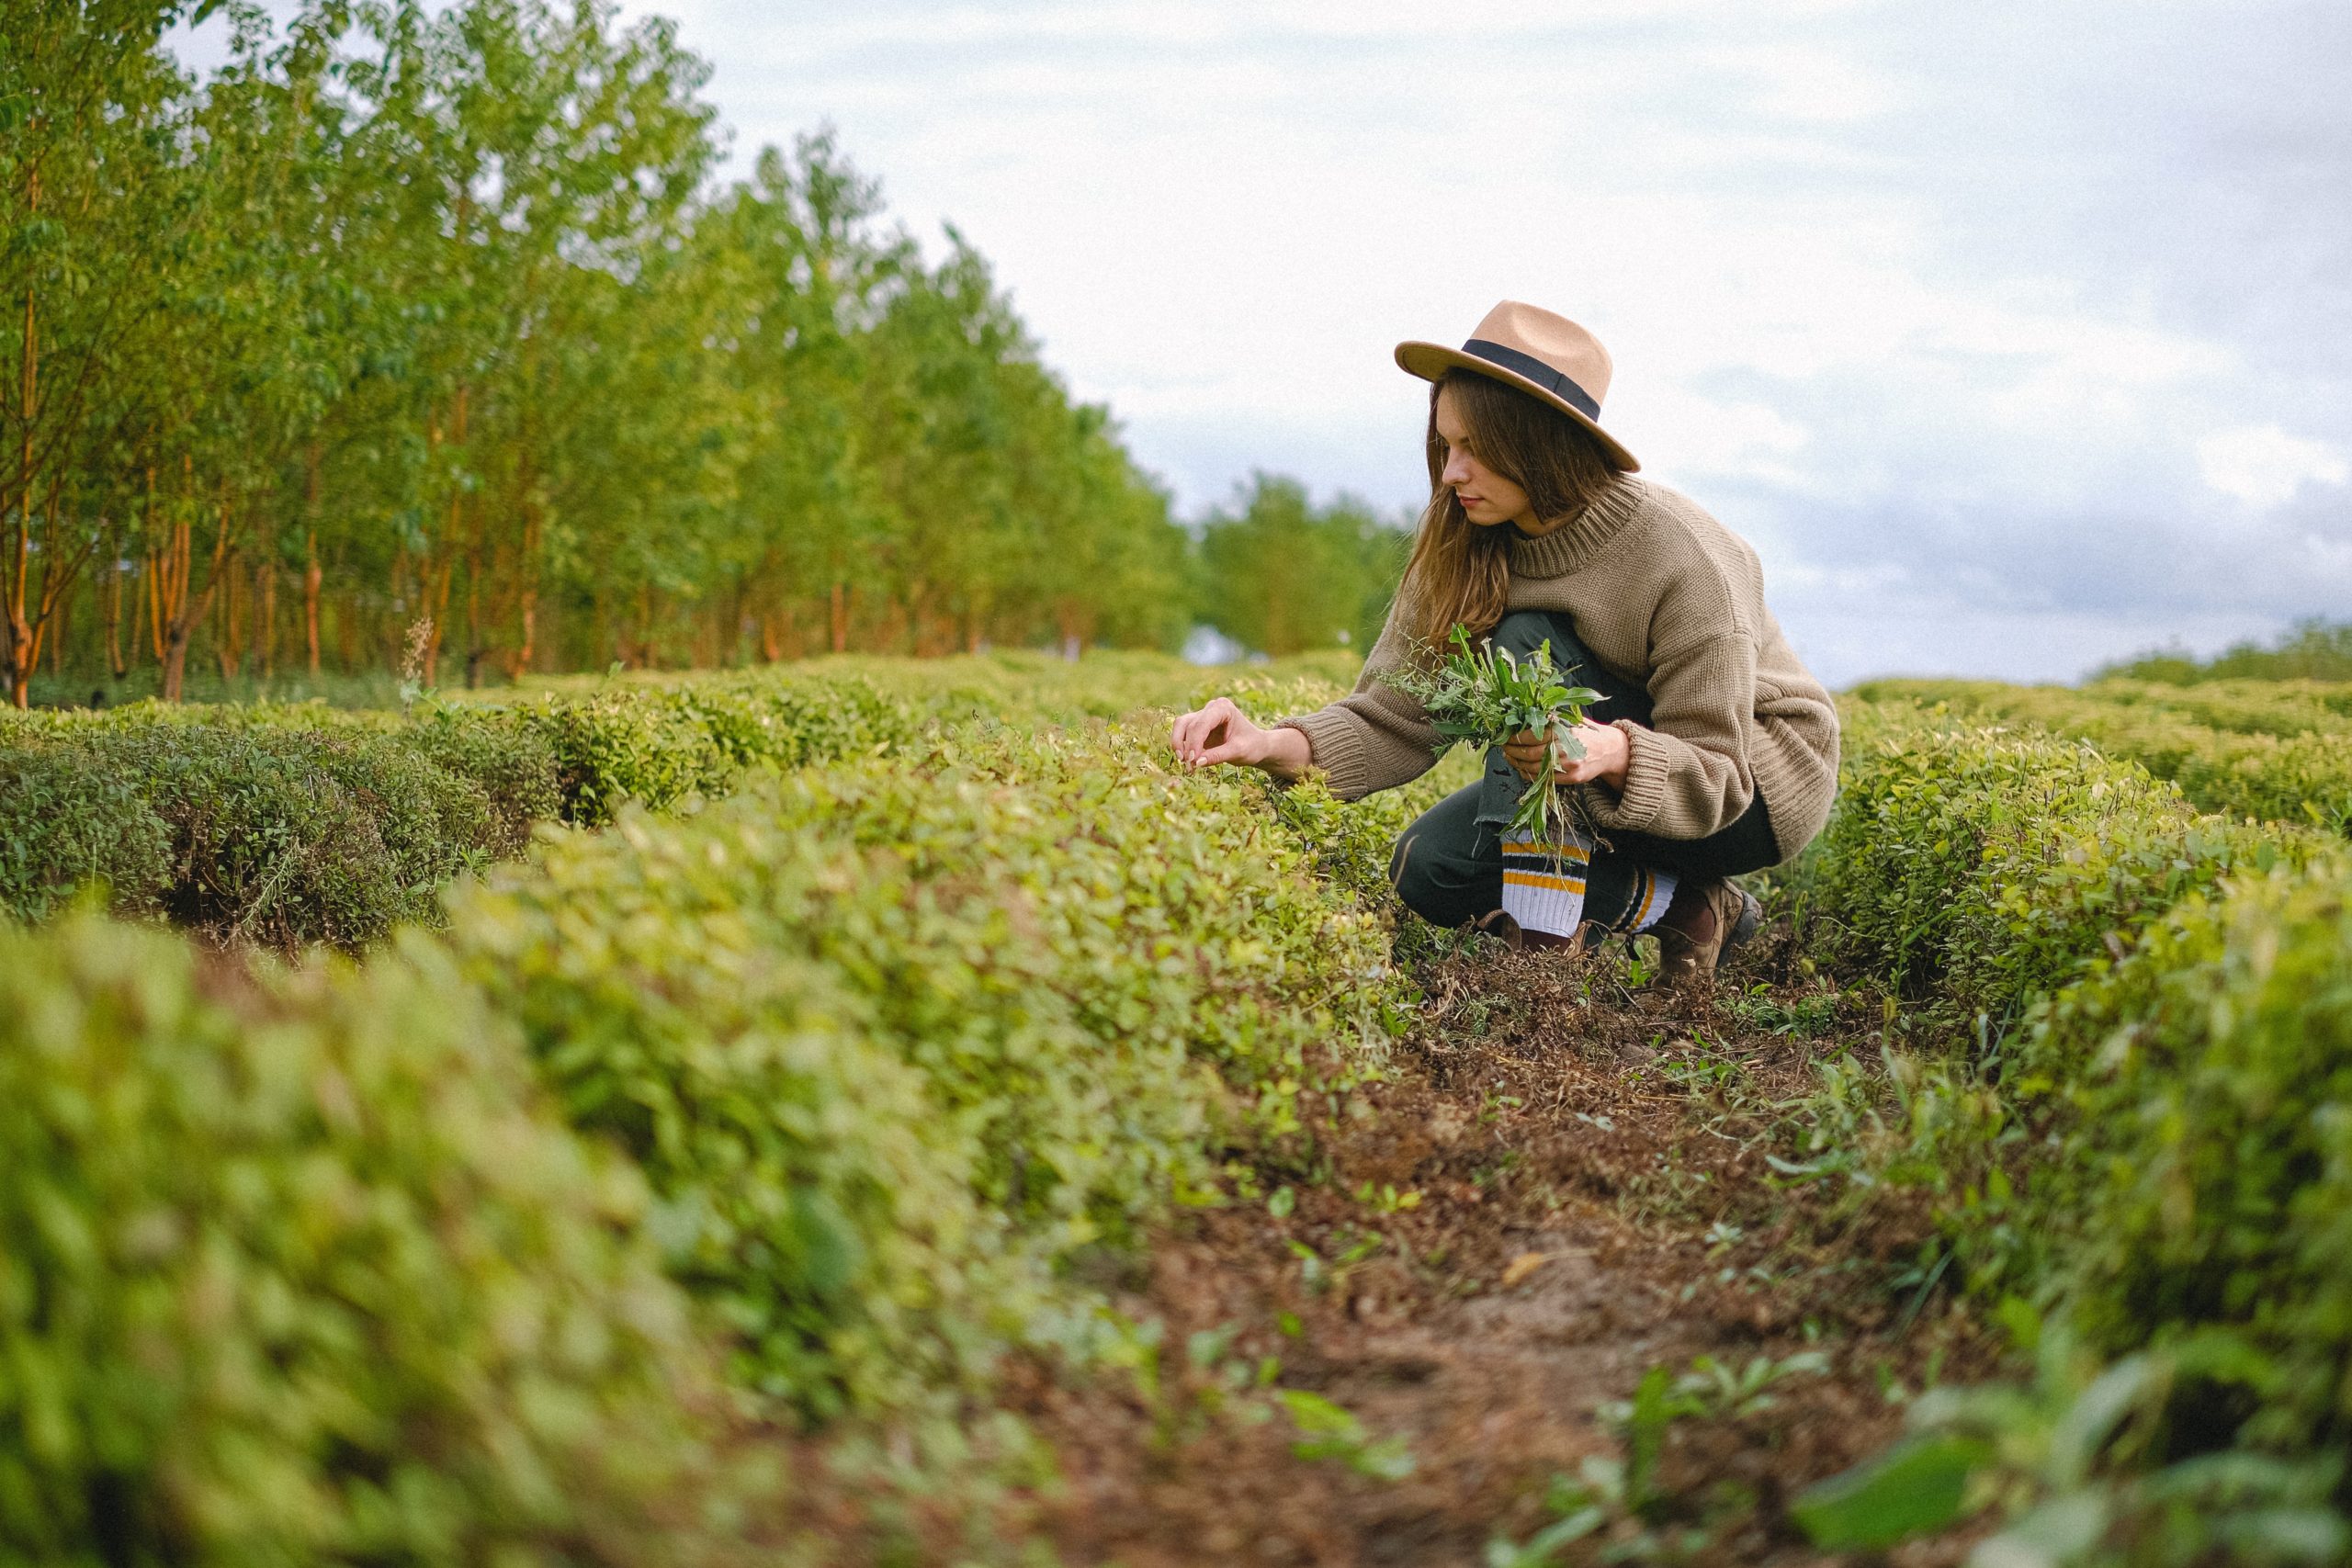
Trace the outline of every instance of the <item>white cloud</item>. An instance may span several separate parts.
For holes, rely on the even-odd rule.
[[[2271,423],[2219,430],[2197,443],[2199,472],[2206,484],[2253,507],[2267,510],[2284,504],[2308,481],[2342,485],[2352,479],[2352,466],[2342,450],[2319,441],[2294,435]]]

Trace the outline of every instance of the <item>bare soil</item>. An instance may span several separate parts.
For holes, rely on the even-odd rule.
[[[1845,1043],[1872,1052],[1877,1007],[1798,975],[1786,942],[1770,937],[1701,997],[1633,984],[1623,956],[1486,952],[1443,958],[1428,968],[1422,1019],[1366,1110],[1327,1135],[1328,1179],[1182,1216],[1117,1294],[1125,1313],[1166,1325],[1159,1390],[1121,1375],[1075,1382],[1037,1366],[1017,1374],[1011,1403],[1053,1446],[1063,1483],[1017,1498],[1001,1513],[1006,1537],[1043,1535],[1066,1562],[1145,1568],[1217,1562],[1317,1565],[1483,1563],[1496,1540],[1521,1541],[1560,1515],[1545,1495],[1592,1460],[1625,1461],[1627,1423],[1602,1407],[1630,1399],[1653,1367],[1681,1376],[1703,1357],[1733,1371],[1811,1352],[1826,1364],[1780,1377],[1758,1402],[1726,1397],[1667,1424],[1642,1495],[1607,1504],[1608,1524],[1553,1559],[1792,1565],[1843,1560],[1811,1549],[1786,1512],[1793,1495],[1893,1441],[1907,1391],[1990,1371],[1994,1340],[1955,1302],[1898,1283],[1929,1231],[1925,1214],[1879,1207],[1847,1215],[1829,1183],[1784,1183],[1767,1161],[1781,1149],[1775,1107],[1813,1089],[1815,1058]],[[1280,1388],[1317,1392],[1357,1416],[1369,1440],[1403,1438],[1413,1466],[1400,1480],[1361,1473],[1345,1457],[1300,1457],[1298,1428],[1244,1382],[1264,1367]],[[1905,1565],[1956,1562],[1949,1541],[1896,1553]]]

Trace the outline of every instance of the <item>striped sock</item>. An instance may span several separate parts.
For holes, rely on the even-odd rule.
[[[1629,932],[1637,933],[1647,930],[1662,918],[1672,900],[1678,881],[1676,874],[1669,871],[1637,868],[1632,918],[1626,929]]]
[[[1563,842],[1507,841],[1502,844],[1503,866],[1502,908],[1521,928],[1565,937],[1574,934],[1583,916],[1590,848],[1571,834]]]

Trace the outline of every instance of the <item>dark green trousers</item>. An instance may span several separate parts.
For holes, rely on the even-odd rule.
[[[1454,928],[1501,908],[1502,879],[1501,827],[1509,821],[1523,784],[1498,747],[1488,751],[1482,779],[1451,795],[1415,821],[1400,838],[1391,857],[1391,879],[1407,906],[1432,924]],[[1759,794],[1736,821],[1702,840],[1673,840],[1643,833],[1611,831],[1606,848],[1596,848],[1587,873],[1585,919],[1607,929],[1622,928],[1634,916],[1644,867],[1694,879],[1736,875],[1768,867],[1780,860],[1766,807]],[[1507,615],[1491,636],[1495,645],[1522,658],[1548,641],[1554,665],[1603,695],[1590,714],[1600,723],[1625,717],[1647,725],[1653,709],[1645,688],[1614,675],[1589,654],[1565,613],[1521,611]]]

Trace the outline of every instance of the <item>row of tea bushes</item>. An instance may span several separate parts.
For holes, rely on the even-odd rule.
[[[637,1172],[571,1134],[550,1111],[517,1039],[429,942],[406,939],[360,969],[337,960],[291,973],[199,963],[183,938],[83,913],[33,933],[0,921],[0,1562],[56,1564],[559,1563],[684,1562],[702,1529],[718,1431],[715,1370],[646,1235],[646,1195]]]
[[[749,676],[720,677],[687,672],[634,672],[612,678],[576,676],[535,680],[526,691],[559,695],[673,689],[719,679],[773,680],[786,668],[798,678],[829,682],[859,682],[899,700],[919,704],[948,722],[999,721],[1031,728],[1128,718],[1146,711],[1183,712],[1217,694],[1260,698],[1276,714],[1318,705],[1351,686],[1362,663],[1357,655],[1335,649],[1244,666],[1198,666],[1163,654],[1092,649],[1075,661],[1032,650],[1004,650],[929,659],[865,655],[832,656]]]
[[[721,795],[754,766],[790,768],[905,742],[922,728],[922,709],[858,681],[775,676],[711,678],[673,686],[599,690],[497,705],[425,705],[412,715],[347,713],[314,705],[189,708],[146,705],[103,714],[31,714],[0,721],[0,912],[44,919],[87,885],[103,884],[118,913],[163,916],[212,936],[288,950],[311,942],[356,946],[401,921],[431,918],[440,891],[459,871],[519,852],[537,820],[597,825],[628,798],[662,808],[694,795]]]
[[[1894,678],[1864,682],[1851,694],[1861,702],[1945,705],[1954,712],[2035,722],[2053,730],[2072,732],[2075,720],[2100,713],[2134,715],[2146,721],[2168,721],[2218,731],[2289,739],[2310,733],[2352,733],[2352,682],[2233,680],[2188,686],[2119,678],[2100,680],[2077,687],[2012,684],[1990,681]]]
[[[401,931],[360,963],[315,955],[296,971],[83,913],[0,932],[0,1562],[252,1563],[663,1562],[729,1546],[775,1495],[716,1470],[741,1410],[834,1433],[911,1432],[919,1454],[946,1452],[986,1415],[991,1371],[1010,1346],[1082,1354],[1102,1333],[1089,1287],[1146,1218],[1172,1202],[1216,1201],[1232,1164],[1294,1171],[1382,1055],[1406,996],[1389,969],[1385,916],[1313,874],[1313,852],[1271,814],[1250,779],[1171,773],[1153,728],[946,735],[655,814],[629,807],[605,833],[545,832],[539,856],[460,885],[441,930]]]
[[[2317,853],[2328,841],[2316,834],[2199,815],[2172,784],[2078,741],[2029,730],[1973,726],[1902,703],[1849,704],[1839,801],[1825,833],[1784,878],[1811,953],[1846,970],[1869,972],[1904,998],[1927,1003],[1941,1022],[1982,1021],[1988,1038],[2004,1031],[2031,1000],[2106,958],[2152,917],[2235,867]]]
[[[1790,880],[1815,956],[1877,976],[1902,1001],[1915,1050],[1893,1055],[1891,1081],[1828,1064],[1827,1087],[1795,1120],[1792,1171],[1849,1175],[1860,1202],[1903,1187],[1929,1190],[1952,1276],[1989,1298],[2017,1297],[2054,1312],[2067,1339],[2119,1359],[2106,1375],[2012,1399],[1948,1399],[1940,1450],[1923,1438],[1820,1506],[1843,1529],[1867,1517],[1926,1519],[1896,1494],[1917,1489],[1933,1456],[1983,1472],[1973,1493],[2042,1504],[2018,1540],[2060,1516],[2092,1521],[2067,1562],[2200,1562],[2229,1530],[2271,1527],[2330,1553],[2352,1537],[2312,1499],[2312,1464],[2336,1464],[2352,1424],[2352,1255],[2342,1228],[2352,1169],[2352,866],[2332,835],[2197,815],[2169,784],[2077,742],[2016,730],[1957,728],[1951,716],[1894,703],[1853,708],[1843,797],[1829,832]],[[2002,1470],[2086,1422],[2080,1473]],[[2159,1480],[2130,1467],[2181,1460]],[[2091,1457],[2128,1425],[2107,1466]],[[2157,1514],[2188,1506],[2194,1529]]]
[[[937,741],[877,761],[774,780],[685,817],[627,816],[615,833],[549,841],[537,865],[503,872],[457,899],[447,938],[502,1014],[519,1020],[574,1122],[621,1141],[644,1167],[672,1217],[673,1267],[720,1310],[737,1337],[741,1381],[812,1416],[903,1404],[970,1382],[1006,1344],[1038,1330],[1060,1269],[1092,1246],[1118,1242],[1170,1195],[1206,1194],[1228,1147],[1278,1161],[1371,1069],[1399,1005],[1382,919],[1314,876],[1305,853],[1232,775],[1178,781],[1136,730]]]
[[[1890,1185],[1926,1183],[1952,1205],[1952,1244],[1985,1280],[2005,1274],[2008,1238],[1979,1207],[1994,1166],[2029,1132],[2018,1099],[2016,1058],[2051,997],[2105,975],[2173,908],[2236,876],[2331,863],[2337,840],[2317,831],[2198,814],[2171,784],[2078,741],[2025,730],[1962,725],[1943,712],[1891,703],[1849,705],[1839,802],[1820,840],[1779,877],[1805,953],[1816,964],[1885,989],[1895,1032],[1915,1048],[1898,1058],[1894,1106],[1872,1103],[1883,1087],[1874,1073],[1826,1066],[1830,1087],[1812,1103],[1799,1135],[1809,1168],[1854,1174],[1863,1202]]]
[[[2110,756],[2140,763],[2155,776],[2176,782],[2190,800],[2206,810],[2352,833],[2352,686],[2310,682],[2222,682],[2188,687],[2114,679],[2080,689],[1955,681],[1883,681],[1865,683],[1854,694],[1861,702],[1931,704],[1957,716],[2026,724],[2088,739]]]
[[[2122,963],[2053,999],[2019,1057],[2016,1093],[2058,1157],[2037,1162],[2018,1200],[2017,1242],[2030,1274],[2061,1281],[2075,1319],[2094,1343],[2115,1352],[2201,1341],[2202,1363],[2233,1386],[2247,1438],[2271,1448],[2352,1438],[2352,866],[2341,862],[2233,877],[2225,889],[2188,898],[2154,925]]]
[[[119,913],[164,917],[218,938],[286,948],[314,942],[356,945],[401,921],[429,917],[438,890],[462,869],[521,849],[531,819],[557,807],[552,759],[532,735],[469,720],[399,732],[365,727],[146,722],[135,716],[120,722],[0,736],[0,910],[28,920],[47,918],[86,885],[103,884]]]
[[[539,820],[596,827],[631,799],[655,809],[729,792],[751,769],[790,769],[889,750],[933,728],[1080,724],[1234,694],[1268,716],[1319,705],[1344,688],[1350,660],[1305,658],[1244,672],[1202,670],[1162,656],[1097,654],[1075,664],[1028,653],[936,660],[860,659],[745,673],[560,680],[529,692],[421,705],[407,714],[330,709],[322,705],[140,705],[107,712],[0,713],[0,913],[47,919],[88,885],[102,885],[116,913],[163,917],[216,937],[288,950],[313,942],[355,947],[402,920],[431,918],[440,890],[460,871],[518,853]]]

